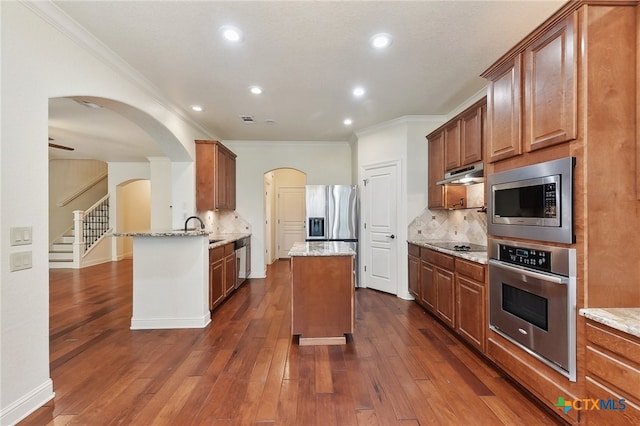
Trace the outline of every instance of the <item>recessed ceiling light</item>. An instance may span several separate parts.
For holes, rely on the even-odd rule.
[[[224,38],[229,41],[234,42],[238,42],[242,41],[243,35],[242,37],[242,32],[237,28],[233,26],[229,25],[225,25],[220,28],[220,31]]]
[[[193,111],[200,112],[201,112],[205,109],[202,106],[198,105],[192,105],[191,108]]]
[[[256,94],[260,94],[264,91],[263,90],[261,87],[257,86],[250,86],[249,88],[251,92],[252,93],[258,95]]]
[[[355,87],[352,92],[354,97],[363,97],[366,92],[364,88],[359,86],[357,87]]]
[[[353,120],[349,118],[345,118],[347,119],[344,119],[343,124],[344,122],[344,125],[348,126],[352,125],[353,121]]]
[[[384,49],[390,46],[392,42],[392,38],[390,34],[384,33],[378,33],[371,37],[370,42],[371,46],[376,49]]]

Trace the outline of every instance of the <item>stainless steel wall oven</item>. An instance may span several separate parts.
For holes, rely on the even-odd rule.
[[[491,239],[489,243],[489,296],[490,328],[573,381],[576,381],[576,249],[565,248]]]

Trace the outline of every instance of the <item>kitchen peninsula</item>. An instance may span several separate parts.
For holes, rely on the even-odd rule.
[[[186,328],[205,328],[211,321],[209,302],[209,250],[249,236],[251,234],[209,234],[205,229],[190,229],[188,230],[152,231],[112,234],[118,237],[133,237],[133,293],[131,329],[163,329]]]
[[[131,329],[205,328],[211,321],[208,305],[208,258],[209,234],[202,229],[183,231],[154,231],[130,233],[116,233],[115,236],[133,237],[133,295]]]
[[[292,335],[300,335],[299,345],[323,345],[346,344],[345,334],[353,334],[355,315],[354,306],[355,302],[354,261],[356,253],[350,243],[338,242],[310,242],[306,243],[295,243],[289,253],[291,260],[291,301]]]

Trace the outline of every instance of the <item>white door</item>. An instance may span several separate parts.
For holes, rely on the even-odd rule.
[[[365,253],[365,267],[366,287],[397,295],[398,290],[397,279],[397,262],[398,240],[396,236],[398,181],[396,164],[365,168],[364,176],[365,182],[364,213]]]
[[[277,210],[276,214],[278,219],[277,228],[278,240],[278,249],[277,247],[278,258],[289,258],[288,253],[294,242],[304,242],[306,235],[304,226],[305,222],[305,187],[279,187],[277,195]]]

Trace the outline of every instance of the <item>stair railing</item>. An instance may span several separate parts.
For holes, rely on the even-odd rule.
[[[108,232],[109,228],[109,193],[88,209],[84,211],[80,210],[73,211],[74,217],[74,238],[73,249],[74,265],[80,266],[82,257],[100,238]]]

